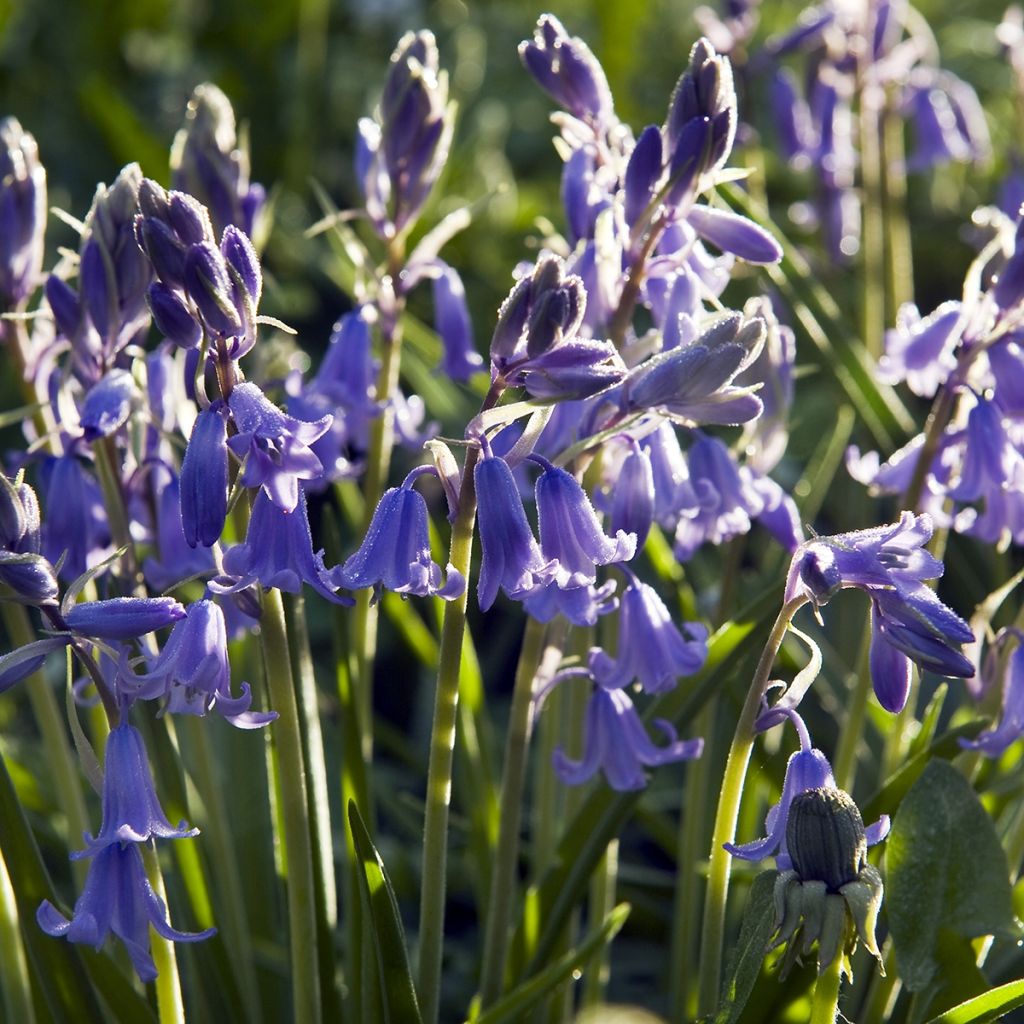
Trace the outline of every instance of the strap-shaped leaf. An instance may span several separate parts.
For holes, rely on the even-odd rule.
[[[931,1019],[927,1024],[984,1024],[998,1019],[1011,1010],[1024,1005],[1024,979],[1017,979],[967,1001]]]
[[[369,912],[376,948],[385,1020],[401,1024],[414,1024],[421,1021],[417,998],[412,978],[403,928],[396,898],[382,861],[363,822],[355,803],[351,800],[348,805],[348,816],[358,860],[357,868],[363,896]]]

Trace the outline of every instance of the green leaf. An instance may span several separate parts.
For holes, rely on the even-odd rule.
[[[926,998],[921,999],[921,1017],[938,1014],[988,991],[991,987],[986,977],[977,964],[977,954],[970,940],[947,929],[940,929],[935,957],[939,967]]]
[[[548,994],[570,979],[576,971],[580,970],[610,942],[625,923],[630,911],[630,905],[623,903],[614,908],[599,928],[590,933],[584,941],[552,964],[516,988],[475,1019],[474,1024],[499,1024],[523,1020],[526,1013]]]
[[[939,967],[937,957],[940,929],[947,928],[965,937],[1013,933],[1012,897],[1006,858],[992,822],[966,779],[946,761],[932,761],[902,801],[888,842],[886,906],[902,979],[912,993],[927,988]]]
[[[421,1021],[420,1013],[409,964],[404,932],[394,891],[379,854],[373,844],[354,801],[348,803],[349,821],[359,862],[357,868],[364,901],[369,911],[376,948],[385,1020],[411,1024]]]
[[[758,875],[751,886],[744,913],[740,934],[730,956],[721,1002],[714,1019],[714,1024],[735,1024],[747,1002],[760,973],[769,941],[775,929],[774,886],[779,873],[768,871]]]
[[[984,1022],[995,1021],[1008,1012],[1024,1004],[1024,979],[1018,979],[965,1002],[930,1020],[927,1024],[984,1024]]]

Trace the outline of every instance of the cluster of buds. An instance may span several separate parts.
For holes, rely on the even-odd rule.
[[[47,209],[46,173],[39,161],[37,145],[32,135],[24,131],[16,118],[6,117],[0,121],[0,311],[12,311],[22,304],[36,286],[40,274],[43,257],[43,238]]]

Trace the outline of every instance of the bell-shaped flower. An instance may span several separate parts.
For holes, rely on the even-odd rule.
[[[186,541],[181,516],[180,479],[162,462],[151,463],[149,475],[154,507],[155,522],[153,528],[155,553],[144,560],[142,568],[147,582],[158,592],[165,591],[186,578],[213,570],[214,562],[211,550],[203,545],[192,547]]]
[[[431,559],[427,507],[424,499],[413,487],[414,481],[425,472],[433,472],[433,467],[421,467],[411,472],[399,488],[390,488],[380,499],[360,548],[338,569],[332,573],[332,579],[347,589],[358,589],[366,587],[383,588],[402,594],[413,594],[419,596],[438,596],[448,600],[461,596],[467,586],[464,577],[449,564],[447,580],[442,584],[441,568]]]
[[[109,845],[124,843],[144,843],[152,838],[167,839],[189,838],[199,834],[198,828],[188,828],[183,820],[176,828],[170,824],[158,800],[142,737],[136,729],[125,721],[110,732],[106,745],[102,802],[102,821],[100,831],[95,837],[85,833],[87,848],[71,855],[72,860],[93,856]]]
[[[620,463],[613,484],[595,494],[595,505],[608,514],[612,531],[636,535],[638,549],[644,544],[654,520],[656,495],[653,468],[649,452],[633,439],[628,438],[629,449]]]
[[[629,696],[622,690],[609,690],[597,685],[592,691],[585,722],[584,754],[580,760],[573,760],[559,747],[554,753],[553,762],[556,773],[562,781],[570,785],[579,785],[587,781],[600,769],[610,786],[618,792],[644,789],[647,779],[644,768],[700,757],[703,747],[703,739],[680,740],[673,726],[666,720],[656,719],[655,724],[668,740],[666,746],[658,746],[649,737]]]
[[[483,359],[473,346],[473,332],[464,287],[458,273],[442,261],[436,260],[437,271],[432,277],[433,296],[435,311],[434,326],[443,344],[443,350],[440,371],[455,381],[465,381],[483,368]]]
[[[1013,743],[1024,735],[1024,641],[1024,633],[1019,629],[1013,627],[1000,631],[988,652],[983,669],[983,678],[1001,683],[1002,695],[1002,706],[999,721],[972,740],[960,739],[960,745],[968,749],[979,750],[987,756],[997,758]]]
[[[586,586],[564,589],[554,581],[541,585],[523,598],[524,608],[531,617],[541,622],[549,622],[560,613],[572,624],[580,626],[593,626],[602,615],[608,614],[618,607],[618,598],[614,596],[615,581],[608,581],[600,587]]]
[[[248,684],[243,682],[241,696],[232,697],[225,617],[219,605],[209,598],[204,598],[188,606],[186,617],[175,625],[164,647],[146,672],[136,675],[123,664],[117,681],[121,692],[131,699],[166,699],[166,712],[204,716],[209,711],[215,711],[234,726],[245,729],[260,728],[277,718],[277,712],[251,712],[252,695]]]
[[[682,629],[676,626],[666,606],[654,589],[641,581],[625,567],[620,567],[630,581],[620,597],[617,652],[614,658],[597,647],[590,652],[589,667],[597,683],[607,689],[625,688],[637,680],[645,692],[653,694],[664,692],[674,687],[679,677],[694,675],[703,665],[707,656],[707,628],[698,623],[682,623]]]
[[[219,540],[226,519],[228,482],[227,429],[223,402],[219,400],[198,414],[183,460],[180,481],[181,518],[186,542],[193,548],[200,544],[209,547]]]
[[[185,608],[177,601],[169,597],[143,598],[118,597],[99,601],[79,602],[64,610],[63,617],[67,629],[74,634],[102,640],[125,640],[132,639],[168,626],[185,617]]]
[[[170,926],[164,902],[154,891],[147,878],[138,844],[116,842],[104,847],[92,860],[83,891],[76,903],[71,921],[67,919],[47,899],[41,903],[36,914],[37,924],[49,935],[92,946],[98,950],[111,933],[122,942],[140,979],[145,983],[155,980],[157,972],[150,950],[150,925],[161,936],[170,941],[197,942],[211,937],[217,931],[211,928],[197,933],[181,932]]]
[[[921,397],[932,398],[956,366],[954,350],[960,340],[963,328],[961,302],[951,301],[942,304],[926,317],[922,318],[916,306],[911,303],[903,304],[897,314],[896,327],[885,332],[885,351],[878,364],[879,379],[886,383],[897,384],[905,380],[910,390]]]
[[[543,556],[527,519],[517,484],[507,463],[502,459],[489,454],[485,446],[485,454],[475,465],[474,478],[478,509],[477,516],[482,553],[477,593],[480,608],[485,611],[490,608],[496,598],[499,587],[513,600],[520,600],[554,577],[556,570],[555,564]]]
[[[235,584],[228,586],[211,586],[216,592],[229,593],[238,591],[258,581],[265,587],[273,587],[291,593],[299,593],[304,582],[331,602],[351,605],[352,600],[335,592],[337,588],[323,562],[323,552],[313,553],[305,495],[300,489],[298,502],[293,512],[284,512],[261,490],[255,498],[245,541],[226,552],[223,565],[227,573],[238,578]]]
[[[560,587],[571,588],[594,584],[597,566],[630,560],[636,553],[636,535],[619,530],[613,538],[605,534],[598,520],[597,514],[584,490],[572,474],[553,465],[541,456],[534,454],[529,458],[545,467],[536,484],[536,499],[541,550],[544,557],[556,563],[554,578]]]
[[[309,446],[327,432],[333,418],[328,415],[315,422],[301,421],[285,414],[269,401],[255,384],[243,382],[232,389],[228,402],[237,433],[227,440],[227,444],[239,459],[246,461],[239,481],[246,487],[261,487],[274,503],[285,512],[293,512],[299,500],[299,480],[315,479],[323,474],[323,466]]]
[[[80,423],[86,440],[93,441],[111,435],[127,422],[133,404],[139,397],[132,375],[127,370],[113,369],[90,388],[84,399],[80,415]]]
[[[72,449],[59,457],[47,460],[44,464],[42,474],[45,516],[42,522],[42,554],[55,565],[61,561],[60,576],[66,580],[75,579],[109,554],[111,538],[100,489],[95,479],[85,468]]]

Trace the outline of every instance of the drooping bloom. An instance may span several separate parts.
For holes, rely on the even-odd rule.
[[[183,820],[176,828],[168,821],[157,796],[143,741],[137,730],[125,721],[110,732],[106,745],[101,829],[95,837],[85,833],[87,848],[71,855],[72,860],[92,856],[111,844],[148,842],[151,838],[170,839],[188,838],[199,834],[198,828],[188,828]]]
[[[545,467],[536,484],[536,496],[541,550],[544,557],[556,563],[554,578],[560,587],[570,588],[594,584],[597,566],[630,560],[636,552],[636,535],[618,531],[614,538],[607,536],[602,529],[593,506],[577,480],[569,473],[549,463],[542,456],[530,455],[531,459]]]
[[[251,712],[252,695],[248,684],[243,682],[241,695],[233,698],[227,647],[227,633],[224,615],[218,604],[206,597],[188,606],[186,617],[175,625],[164,647],[147,672],[136,675],[123,665],[117,682],[124,695],[133,699],[165,699],[167,712],[204,715],[212,709],[236,727],[245,729],[260,728],[277,718],[276,712]]]
[[[610,689],[627,687],[637,680],[647,693],[660,693],[672,688],[679,677],[693,675],[702,667],[707,655],[707,628],[698,623],[683,623],[681,630],[673,621],[666,606],[654,589],[641,581],[624,567],[629,583],[621,595],[617,653],[614,658],[598,648],[591,652],[589,664],[595,679],[601,686]]]
[[[1014,742],[1024,735],[1024,633],[1015,627],[1000,631],[990,648],[983,667],[982,678],[991,684],[998,680],[1002,688],[1002,708],[999,721],[972,740],[960,739],[962,747],[981,751],[988,757],[998,757]]]
[[[516,482],[506,462],[501,458],[485,455],[475,466],[474,477],[478,508],[478,522],[482,554],[477,594],[480,608],[485,611],[490,608],[497,596],[499,586],[512,600],[519,600],[553,578],[556,571],[555,564],[543,556],[528,522]]]
[[[551,581],[538,587],[523,598],[524,608],[531,617],[542,622],[549,622],[560,612],[569,622],[579,626],[593,626],[602,615],[609,614],[618,607],[618,598],[614,596],[615,582],[608,581],[600,587],[584,586],[567,589],[558,586],[557,582]]]
[[[622,690],[608,690],[601,686],[594,686],[586,714],[584,755],[580,761],[573,760],[559,747],[554,754],[554,770],[565,783],[576,786],[587,781],[600,769],[613,789],[623,791],[643,789],[647,780],[644,768],[700,757],[703,747],[703,739],[680,740],[673,726],[667,720],[659,719],[654,722],[669,741],[664,747],[657,746],[649,737],[629,696]]]
[[[939,600],[924,582],[941,576],[944,566],[923,547],[933,533],[931,517],[904,512],[897,524],[829,537],[817,538],[802,545],[793,557],[787,582],[786,601],[802,596],[820,607],[842,588],[861,588],[872,600],[872,627],[871,664],[873,684],[880,701],[888,710],[899,711],[905,703],[909,686],[909,658],[925,669],[951,676],[971,677],[975,669],[958,648],[974,639],[969,625]]]
[[[92,860],[84,889],[77,901],[70,922],[47,899],[41,903],[36,915],[41,930],[54,937],[65,937],[71,942],[88,944],[98,950],[111,933],[122,942],[140,979],[144,982],[153,981],[158,974],[150,952],[150,925],[161,936],[171,941],[197,942],[211,937],[217,931],[211,928],[198,933],[180,932],[168,923],[166,906],[152,888],[146,876],[138,844],[115,842],[104,847]]]
[[[438,596],[450,601],[465,592],[465,578],[449,563],[447,580],[442,584],[441,568],[431,559],[426,501],[413,487],[414,480],[424,472],[414,469],[399,488],[390,488],[382,497],[375,511],[362,544],[332,576],[339,585],[352,590],[367,587],[384,588],[402,594],[413,594],[419,596]]]
[[[285,512],[292,512],[299,501],[299,480],[313,480],[323,474],[323,465],[309,446],[325,434],[333,419],[329,414],[314,422],[298,420],[283,413],[267,399],[256,385],[244,381],[233,388],[227,403],[238,432],[227,440],[227,445],[245,464],[240,480],[245,487],[262,487],[275,504]]]
[[[181,520],[186,541],[193,548],[200,544],[208,547],[216,543],[222,533],[227,513],[228,471],[227,440],[227,426],[224,403],[219,400],[200,412],[196,419],[183,461],[180,479]]]

